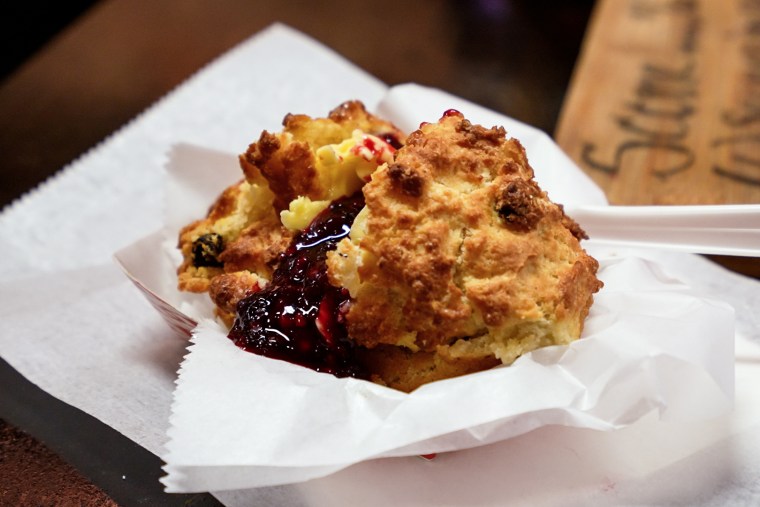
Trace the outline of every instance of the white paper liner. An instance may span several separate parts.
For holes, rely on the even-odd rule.
[[[464,449],[513,437],[548,424],[607,430],[623,427],[654,411],[664,420],[680,421],[713,417],[729,409],[733,391],[733,312],[727,305],[695,296],[678,281],[663,279],[656,265],[637,258],[602,260],[601,276],[607,285],[597,297],[583,339],[567,347],[549,347],[524,356],[512,365],[427,385],[407,394],[356,379],[339,379],[284,362],[242,352],[234,346],[216,322],[203,321],[193,336],[191,350],[180,371],[169,435],[165,484],[170,492],[233,489],[302,481],[332,473],[353,463],[380,456],[403,456]]]
[[[502,440],[551,424],[606,430],[623,427],[651,413],[675,421],[714,417],[729,409],[733,393],[733,310],[727,305],[701,296],[667,274],[657,264],[617,250],[590,250],[601,262],[600,278],[605,282],[588,319],[583,339],[567,347],[551,347],[528,354],[510,366],[426,385],[410,395],[356,379],[339,379],[284,362],[256,356],[236,348],[211,317],[210,302],[178,293],[175,289],[171,258],[155,254],[170,252],[179,227],[203,215],[210,202],[240,175],[235,156],[186,145],[175,147],[170,156],[166,231],[116,255],[132,275],[138,267],[128,265],[128,258],[137,259],[144,255],[162,258],[166,269],[146,273],[152,280],[138,279],[144,288],[200,323],[179,373],[168,435],[164,484],[169,492],[216,491],[298,482],[332,473],[351,464],[381,456],[406,456],[464,449]],[[391,89],[378,108],[383,115],[409,131],[422,121],[435,121],[446,108],[456,108],[476,123],[503,125],[525,145],[540,184],[556,202],[576,205],[605,203],[603,194],[544,133],[436,90],[407,85]]]

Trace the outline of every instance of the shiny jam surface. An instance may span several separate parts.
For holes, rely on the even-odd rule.
[[[379,137],[393,148],[396,150],[402,149],[403,145],[399,139],[395,134],[391,133],[387,133],[385,134],[381,134]]]
[[[364,205],[363,195],[360,191],[353,195],[336,200],[318,215],[307,228],[296,235],[286,251],[282,254],[270,284],[239,302],[235,322],[228,336],[237,346],[254,353],[287,361],[341,377],[349,376],[363,378],[368,377],[356,362],[352,343],[348,339],[344,316],[349,302],[348,292],[344,289],[332,286],[328,281],[326,261],[327,252],[335,248],[337,242],[348,234],[355,217]]]

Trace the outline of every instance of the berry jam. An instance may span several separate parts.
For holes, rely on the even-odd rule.
[[[237,316],[229,337],[238,346],[250,352],[287,361],[341,377],[368,377],[357,364],[352,343],[349,341],[345,324],[345,313],[349,300],[347,289],[335,287],[330,284],[327,275],[326,256],[349,231],[355,217],[365,204],[361,191],[352,196],[339,199],[315,217],[308,227],[296,235],[281,257],[270,284],[240,301],[237,307]]]
[[[395,134],[391,133],[382,134],[379,136],[377,136],[387,143],[396,150],[402,149],[403,145],[399,139]]]

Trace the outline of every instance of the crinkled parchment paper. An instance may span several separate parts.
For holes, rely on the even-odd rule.
[[[147,245],[163,252],[164,266],[153,279],[141,281],[183,313],[200,322],[179,373],[172,411],[164,481],[169,491],[214,491],[300,482],[329,474],[353,464],[373,458],[447,452],[470,448],[507,439],[544,426],[559,425],[600,430],[619,429],[655,412],[662,420],[687,421],[715,417],[729,409],[733,395],[734,313],[728,305],[704,296],[668,274],[656,261],[640,258],[634,253],[588,246],[601,264],[600,277],[605,283],[592,308],[582,340],[567,347],[551,347],[528,354],[512,365],[427,385],[407,394],[361,380],[339,379],[298,366],[244,352],[227,340],[225,330],[211,319],[211,305],[203,296],[179,294],[174,288],[173,269],[178,260],[172,249],[178,227],[200,216],[219,191],[240,177],[235,156],[188,145],[175,146],[170,156],[166,228]],[[603,194],[546,135],[532,128],[436,90],[410,85],[391,88],[378,106],[378,112],[408,131],[423,121],[435,121],[447,108],[457,108],[474,122],[502,126],[525,145],[539,182],[553,200],[567,205],[604,204]]]

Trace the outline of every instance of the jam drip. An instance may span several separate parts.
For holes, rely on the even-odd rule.
[[[403,145],[399,139],[394,133],[387,133],[377,136],[381,139],[387,143],[396,150],[402,149]]]
[[[306,229],[297,234],[281,257],[270,284],[240,301],[237,307],[237,316],[229,337],[238,346],[250,352],[287,361],[341,377],[349,376],[363,378],[367,376],[356,362],[352,343],[348,339],[344,315],[349,299],[348,290],[330,285],[328,280],[326,261],[327,252],[335,248],[338,241],[347,235],[356,216],[364,205],[363,195],[360,191],[353,195],[336,200],[316,217]]]

